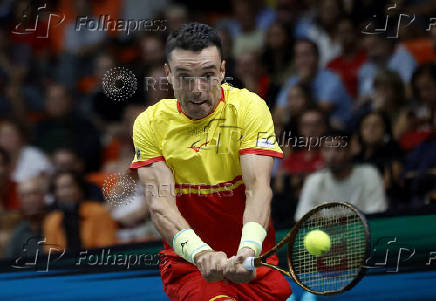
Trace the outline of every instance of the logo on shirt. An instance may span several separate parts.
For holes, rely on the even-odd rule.
[[[208,143],[209,145],[209,141],[207,141],[198,146],[195,146],[202,140],[198,140],[196,141],[189,147],[187,148],[190,148],[194,150],[195,152],[199,152],[201,149],[205,149],[205,145],[206,147]]]
[[[256,141],[256,146],[259,147],[274,147],[275,143],[275,141],[268,140],[268,138],[261,138]]]

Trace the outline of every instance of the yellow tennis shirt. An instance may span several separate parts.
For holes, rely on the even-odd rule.
[[[276,140],[272,118],[268,107],[263,99],[248,90],[235,88],[223,83],[221,87],[221,99],[213,111],[206,117],[196,120],[189,118],[182,110],[179,102],[175,99],[163,99],[138,116],[133,126],[133,138],[135,153],[131,168],[134,169],[146,166],[157,161],[164,161],[173,172],[175,184],[176,203],[182,215],[199,236],[214,249],[226,252],[229,257],[236,253],[241,235],[243,212],[245,208],[245,187],[243,183],[239,156],[245,154],[255,154],[283,158],[283,153]],[[275,235],[271,222],[262,250],[266,250],[274,245]]]

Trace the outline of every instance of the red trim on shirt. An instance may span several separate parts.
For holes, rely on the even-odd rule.
[[[175,187],[178,188],[198,188],[202,189],[213,188],[219,188],[224,186],[222,185],[230,186],[241,180],[242,180],[242,175],[238,175],[240,176],[236,176],[233,180],[216,184],[214,185],[206,185],[194,184],[175,184]]]
[[[240,156],[241,155],[246,154],[256,154],[260,155],[276,157],[281,159],[283,158],[283,154],[279,152],[270,150],[267,150],[255,148],[247,148],[239,151]]]
[[[149,165],[155,162],[161,161],[165,161],[165,158],[162,156],[158,156],[160,157],[155,157],[145,161],[139,161],[131,163],[130,168],[131,169],[135,169]]]
[[[202,118],[198,119],[195,119],[190,117],[183,112],[179,101],[177,99],[177,109],[179,113],[183,113],[188,119],[193,120],[200,120],[204,118],[205,118],[213,113],[218,106],[221,101],[225,102],[224,90],[221,86],[221,97],[219,101],[216,105],[214,109],[206,116]]]

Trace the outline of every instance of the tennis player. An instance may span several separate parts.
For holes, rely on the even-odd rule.
[[[274,246],[275,234],[270,217],[270,201],[272,196],[270,177],[274,157],[282,158],[284,154],[276,142],[272,118],[266,103],[259,96],[245,89],[238,89],[222,83],[225,76],[225,62],[222,57],[221,42],[214,28],[204,24],[193,23],[183,25],[167,38],[165,71],[169,82],[173,87],[175,99],[163,99],[138,116],[133,127],[135,156],[130,169],[137,169],[140,181],[144,185],[152,219],[164,240],[165,250],[161,251],[160,271],[165,292],[171,300],[204,300],[208,301],[237,300],[286,300],[291,293],[289,282],[277,271],[263,267],[251,272],[244,269],[241,264],[246,257],[258,255]],[[270,263],[277,264],[278,260],[275,255],[268,259]]]

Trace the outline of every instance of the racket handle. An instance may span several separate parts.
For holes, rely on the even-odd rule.
[[[255,270],[256,268],[254,262],[255,257],[248,257],[243,261],[242,266],[247,270]]]

